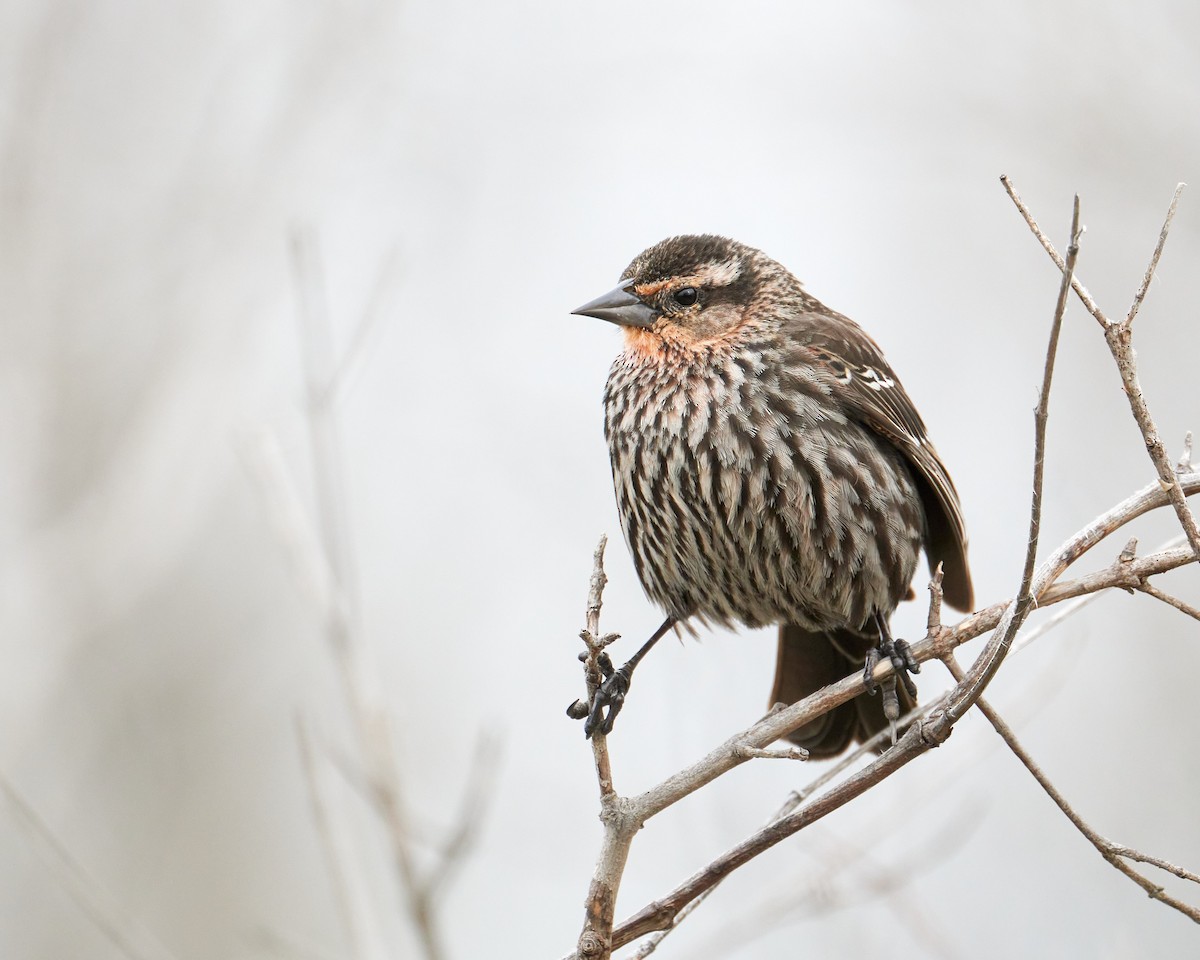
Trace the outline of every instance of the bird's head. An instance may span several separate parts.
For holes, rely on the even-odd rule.
[[[602,319],[624,326],[631,341],[650,337],[689,346],[717,340],[744,326],[752,306],[777,264],[755,249],[726,238],[708,235],[690,235],[669,238],[640,253],[624,271],[619,286],[572,312]]]

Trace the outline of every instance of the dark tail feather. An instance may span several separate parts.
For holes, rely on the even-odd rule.
[[[777,666],[770,704],[780,702],[791,704],[862,668],[867,649],[874,645],[874,639],[848,630],[822,632],[810,631],[794,625],[781,625],[779,632]],[[808,750],[812,758],[830,758],[844,752],[852,742],[862,742],[889,726],[882,707],[882,694],[862,695],[798,729],[787,737],[790,741]],[[915,705],[902,686],[898,684],[901,716]]]

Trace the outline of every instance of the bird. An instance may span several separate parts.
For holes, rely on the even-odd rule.
[[[892,638],[889,619],[910,590],[922,550],[932,571],[941,563],[945,602],[965,612],[974,604],[964,517],[956,489],[914,405],[879,346],[858,324],[812,297],[789,270],[756,248],[717,235],[680,235],[643,250],[623,271],[617,287],[571,312],[620,325],[624,344],[611,367],[604,393],[604,423],[621,526],[641,585],[667,620],[619,671],[605,658],[605,678],[590,705],[572,705],[588,736],[610,733],[638,663],[659,638],[678,625],[778,627],[776,669],[769,703],[793,703],[861,668],[873,695],[871,673],[879,657],[890,658],[904,684],[887,713],[881,699],[861,695],[793,731],[787,738],[814,757],[834,757],[893,723],[899,708],[915,704],[916,688],[908,674],[919,669],[905,642]]]

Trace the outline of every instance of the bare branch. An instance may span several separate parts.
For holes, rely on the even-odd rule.
[[[985,699],[981,698],[975,703],[1003,740],[1069,820],[1097,850],[1105,860],[1140,886],[1150,896],[1177,910],[1200,924],[1200,909],[1168,895],[1162,888],[1128,865],[1124,860],[1131,859],[1152,864],[1183,878],[1200,884],[1200,877],[1170,863],[1115,844],[1103,837],[1084,821],[1021,745],[1012,730]],[[952,653],[942,659],[949,671],[961,682],[964,674]]]

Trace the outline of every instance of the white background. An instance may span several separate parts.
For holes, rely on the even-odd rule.
[[[1200,179],[1200,9],[1191,3],[525,3],[99,2],[9,2],[0,11],[0,770],[112,900],[181,959],[296,956],[349,957],[299,765],[294,722],[299,714],[333,748],[349,743],[336,675],[309,597],[297,584],[243,451],[266,430],[313,507],[288,234],[301,227],[319,242],[338,351],[346,349],[374,297],[376,319],[337,409],[363,630],[391,707],[413,820],[424,837],[451,823],[479,733],[499,737],[499,774],[476,847],[440,907],[452,956],[559,957],[573,946],[600,832],[590,751],[563,709],[582,689],[576,654],[593,545],[611,534],[604,626],[638,642],[661,618],[642,596],[618,533],[599,404],[618,331],[568,311],[609,288],[637,251],[674,232],[721,232],[766,250],[879,339],[925,418],[965,503],[979,603],[999,601],[1016,587],[1026,533],[1033,406],[1058,279],[997,181],[1007,172],[1062,247],[1076,190],[1088,225],[1078,272],[1110,314],[1123,314],[1140,279],[1176,182]],[[1104,865],[975,716],[944,747],[739,873],[660,949],[664,957],[1157,957],[1195,953],[1196,928]],[[1200,664],[1196,624],[1144,597],[1108,596],[1006,666],[989,694],[1052,777],[1102,834],[1198,868],[1194,677]],[[643,790],[756,718],[767,704],[774,640],[769,631],[667,643],[644,664],[611,743],[619,791]],[[1050,425],[1044,543],[1048,548],[1153,476],[1096,325],[1075,302],[1068,313]],[[617,914],[664,892],[762,821],[815,770],[756,761],[651,823],[637,839]],[[1144,383],[1171,453],[1199,422],[1195,400],[1200,194],[1187,194],[1136,333]],[[0,805],[0,954],[7,958],[120,957],[71,897],[9,805]],[[383,837],[350,789],[336,806],[352,824],[379,944],[416,956],[387,868]],[[1147,550],[1174,532],[1163,516],[1136,527]],[[923,612],[910,604],[899,631],[917,637]],[[1164,583],[1195,599],[1194,569]],[[933,665],[920,678],[926,696],[944,681]],[[1107,564],[1125,536],[1085,564]]]

